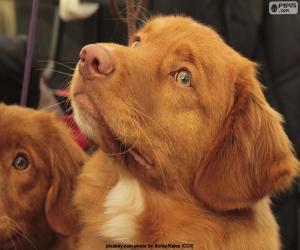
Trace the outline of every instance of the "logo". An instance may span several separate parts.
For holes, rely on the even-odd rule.
[[[294,15],[298,13],[298,2],[296,1],[273,1],[269,2],[269,14],[274,15]]]

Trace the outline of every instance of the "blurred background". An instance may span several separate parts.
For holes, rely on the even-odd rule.
[[[35,108],[44,109],[57,113],[67,123],[72,119],[70,107],[66,101],[68,94],[67,87],[78,58],[81,47],[86,44],[98,42],[114,42],[126,44],[128,37],[127,25],[120,15],[125,17],[127,12],[126,1],[108,0],[44,0],[36,1],[37,20],[31,24],[36,26],[29,37],[30,21],[32,17],[33,1],[29,0],[0,0],[0,101],[7,103],[20,103],[21,96],[24,79],[24,69],[28,55],[28,46],[29,40],[33,41],[33,53],[29,77],[29,87],[25,105]],[[260,64],[259,79],[266,86],[265,94],[271,105],[285,117],[285,129],[295,146],[296,152],[299,158],[300,152],[300,14],[291,12],[279,13],[278,10],[280,1],[247,0],[149,0],[147,1],[135,1],[136,5],[140,4],[139,14],[136,21],[137,26],[148,19],[157,14],[182,14],[190,16],[202,22],[211,26],[223,36],[227,43],[244,55]],[[300,191],[298,183],[295,183],[294,188],[289,192],[277,196],[273,201],[273,209],[281,228],[281,233],[285,250],[300,250]],[[78,141],[86,150],[90,146],[80,135],[78,131],[73,131]],[[283,1],[292,4],[299,6],[299,1]]]

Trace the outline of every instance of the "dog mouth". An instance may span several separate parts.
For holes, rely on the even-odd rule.
[[[85,93],[79,93],[74,95],[74,99],[81,112],[85,112],[99,125],[100,129],[100,134],[102,139],[102,143],[95,141],[91,137],[90,139],[108,155],[114,156],[120,159],[128,165],[137,165],[148,170],[152,169],[154,167],[154,163],[152,159],[147,155],[135,144],[129,144],[124,142],[114,131],[109,125],[100,113],[96,110],[95,106],[91,100]]]
[[[153,168],[154,164],[153,160],[147,155],[141,151],[140,147],[138,147],[136,143],[134,144],[130,144],[126,143],[117,136],[113,131],[113,130],[103,118],[101,115],[101,129],[102,139],[105,145],[105,150],[108,155],[116,156],[126,163],[129,167],[133,165],[138,165],[143,168],[149,170]]]
[[[125,144],[117,138],[111,143],[114,143],[120,148],[119,152],[114,153],[117,155],[123,156],[123,158],[126,162],[128,166],[132,160],[140,166],[148,170],[152,169],[154,165],[153,161],[150,157],[143,153],[135,147],[131,145]]]
[[[143,167],[144,167],[149,170],[152,168],[154,164],[152,159],[146,155],[144,154],[142,154],[134,148],[132,148],[128,150],[128,154],[130,154],[137,163]]]

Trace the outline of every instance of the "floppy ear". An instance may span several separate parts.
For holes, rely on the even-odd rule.
[[[72,203],[72,197],[76,182],[77,177],[83,164],[86,160],[87,156],[65,131],[60,128],[61,132],[55,137],[55,151],[52,156],[51,169],[52,174],[51,179],[51,184],[46,199],[45,208],[45,212],[48,223],[55,232],[64,236],[68,236],[75,233],[78,228],[77,221],[77,213]]]
[[[298,162],[294,155],[292,147],[290,142],[282,127],[282,117],[268,105],[263,94],[259,83],[256,79],[256,70],[254,63],[247,61],[247,65],[239,73],[235,81],[235,86],[234,101],[231,110],[224,123],[223,128],[213,146],[202,163],[197,173],[194,184],[194,191],[196,196],[209,207],[216,210],[230,210],[251,207],[254,203],[273,191],[278,191],[288,187],[291,183],[298,171]]]

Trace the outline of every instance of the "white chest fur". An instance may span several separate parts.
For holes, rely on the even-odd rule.
[[[103,205],[105,209],[105,214],[110,218],[101,228],[101,234],[105,237],[114,241],[129,242],[134,241],[137,229],[136,217],[142,213],[144,208],[144,203],[140,185],[137,180],[132,177],[127,176],[121,178],[118,182],[108,194]]]

